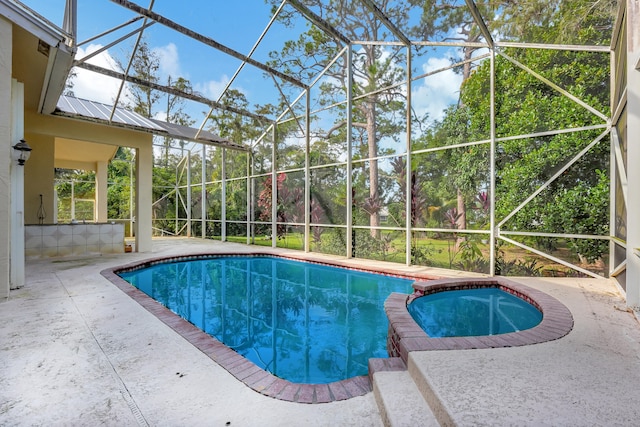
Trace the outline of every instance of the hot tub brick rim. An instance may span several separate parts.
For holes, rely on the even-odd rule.
[[[408,357],[408,353],[412,351],[459,349],[478,349],[510,347],[537,344],[558,339],[566,335],[572,330],[574,323],[573,317],[569,309],[556,298],[542,291],[497,275],[496,277],[439,279],[431,281],[417,281],[412,285],[414,293],[421,293],[427,295],[448,290],[493,287],[503,290],[528,302],[541,311],[543,316],[541,322],[534,327],[527,330],[498,335],[477,337],[455,337],[431,338],[425,333],[424,339],[412,336],[413,328],[407,326],[407,315],[417,325],[409,313],[407,307],[416,298],[411,298],[413,294],[407,296],[406,303],[399,309],[400,296],[394,295],[392,300],[385,301],[385,311],[388,317],[390,327],[388,345],[393,345],[398,349],[399,355],[406,364]],[[390,340],[398,341],[391,344]]]

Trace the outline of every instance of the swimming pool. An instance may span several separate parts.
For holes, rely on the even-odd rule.
[[[171,262],[160,262],[144,268],[136,268],[117,274],[146,294],[228,346],[261,368],[279,377],[295,383],[325,384],[367,374],[369,358],[387,357],[386,342],[388,321],[383,309],[384,300],[393,292],[410,292],[413,280],[345,269],[269,256],[218,256]]]

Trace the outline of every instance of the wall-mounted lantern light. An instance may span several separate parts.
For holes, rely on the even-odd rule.
[[[14,158],[18,163],[18,165],[24,165],[27,160],[29,159],[32,149],[23,138],[18,143],[13,146],[14,150]]]

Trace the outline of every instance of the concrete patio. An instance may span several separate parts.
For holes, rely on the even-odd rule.
[[[444,422],[460,425],[638,425],[640,410],[636,397],[640,382],[640,328],[634,314],[626,310],[624,301],[613,282],[604,279],[532,278],[516,280],[552,295],[571,309],[575,323],[572,332],[556,341],[524,347],[478,350],[411,352],[407,372],[383,372],[380,379],[392,393],[381,396],[382,406],[396,406],[397,412],[383,415],[373,393],[351,399],[322,404],[299,404],[271,398],[255,393],[99,274],[103,269],[153,257],[209,252],[251,252],[255,247],[194,239],[162,239],[153,241],[153,253],[38,259],[28,260],[26,286],[11,293],[10,299],[0,305],[0,425],[88,425],[327,426],[436,425]],[[426,412],[402,406],[416,397],[398,398],[398,393],[411,392],[406,383],[413,381],[431,407]],[[413,272],[444,274],[424,268],[393,266]],[[382,264],[355,259],[354,265]]]

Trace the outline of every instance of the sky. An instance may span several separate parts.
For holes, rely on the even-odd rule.
[[[187,3],[170,0],[152,0],[155,12],[243,54],[248,54],[267,26],[271,16],[270,6],[262,0],[245,0],[233,2],[217,0],[191,0]],[[145,30],[145,40],[160,59],[160,83],[166,83],[168,77],[182,76],[190,81],[194,90],[208,98],[216,100],[241,64],[238,60],[156,23]],[[111,34],[85,43],[89,38],[118,26],[137,15],[108,0],[78,0],[78,59],[105,46],[141,25],[142,20]],[[443,110],[450,104],[457,102],[461,77],[451,69],[414,83],[412,89],[413,106],[418,114],[428,113],[430,120],[441,119]],[[118,80],[77,68],[73,91],[76,97],[112,104],[120,85]],[[244,92],[251,104],[277,103],[280,93],[271,80],[265,80],[262,71],[246,65],[231,87]],[[293,38],[306,29],[304,20],[293,28],[285,28],[279,24],[273,24],[252,57],[262,62],[267,62],[269,50],[279,50],[287,39]],[[135,35],[94,57],[88,61],[105,68],[117,69],[118,60],[126,68],[127,56],[135,40]],[[21,0],[28,6],[58,26],[62,25],[65,0]],[[413,62],[419,74],[448,67],[453,51],[442,49]],[[195,127],[199,126],[209,108],[201,104],[187,103],[185,110],[196,119]],[[135,1],[147,9],[149,2]],[[163,112],[157,111],[156,118],[163,118]]]

